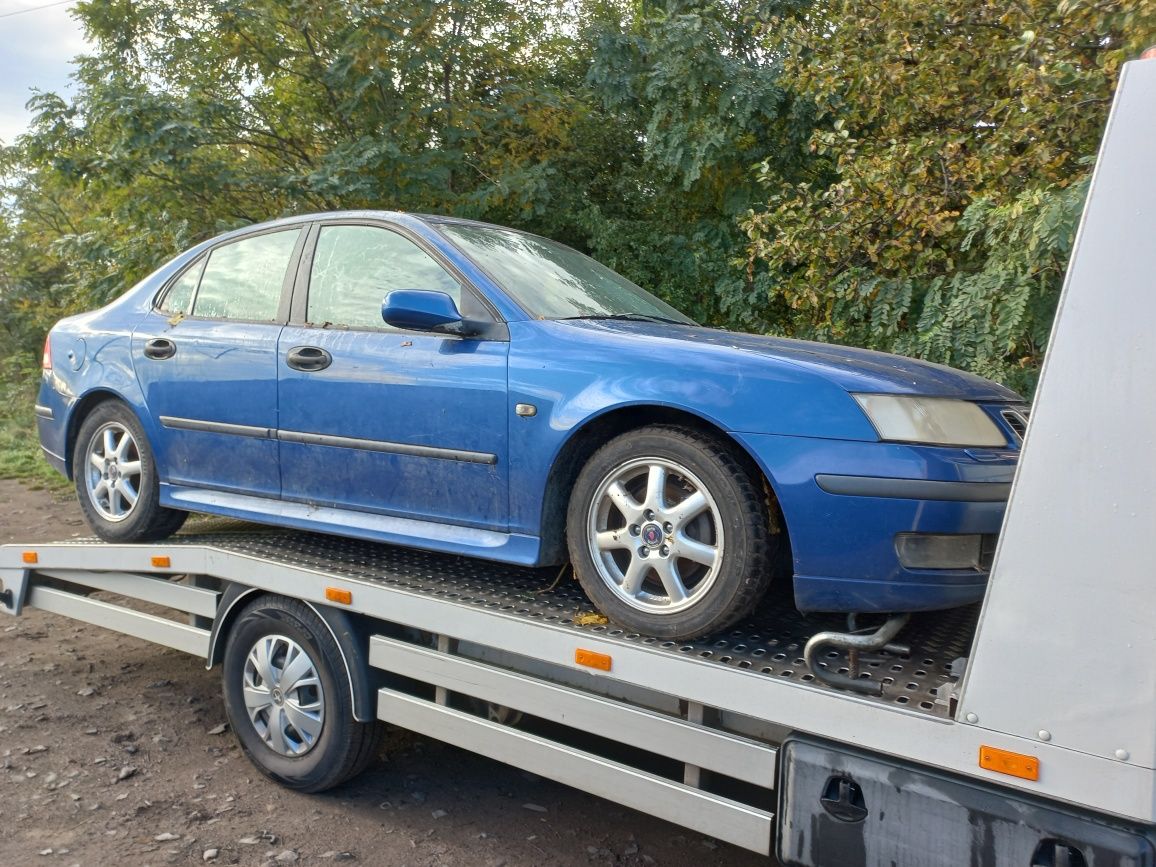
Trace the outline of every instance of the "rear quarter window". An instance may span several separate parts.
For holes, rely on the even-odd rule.
[[[157,308],[161,312],[172,315],[188,315],[193,298],[207,259],[203,257],[188,268],[172,283],[164,294]]]

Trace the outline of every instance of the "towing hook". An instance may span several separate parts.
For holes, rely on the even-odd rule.
[[[910,652],[908,647],[890,642],[910,619],[910,613],[890,616],[874,633],[862,634],[828,631],[816,633],[807,642],[804,649],[804,660],[815,678],[832,687],[878,696],[883,695],[883,684],[877,681],[857,678],[859,653],[883,650],[896,654],[904,654]],[[848,651],[850,675],[844,675],[828,669],[816,660],[820,649],[828,646]]]

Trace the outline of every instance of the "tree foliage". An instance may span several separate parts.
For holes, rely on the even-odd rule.
[[[816,176],[798,184],[787,183],[771,165],[759,169],[769,193],[769,207],[747,217],[751,261],[776,275],[771,294],[791,310],[785,326],[791,333],[885,348],[965,367],[1029,389],[1038,369],[1119,66],[1156,36],[1156,4],[1151,0],[1087,3],[1045,0],[992,3],[969,0],[886,0],[870,3],[833,0],[773,23],[767,38],[789,47],[784,81],[816,106],[820,118],[811,139]]]
[[[28,298],[55,287],[78,308],[103,303],[179,249],[226,228],[296,212],[365,207],[457,214],[532,229],[581,247],[707,320],[743,325],[753,308],[742,269],[734,265],[746,242],[736,219],[762,195],[749,165],[783,143],[780,111],[790,102],[775,85],[778,67],[761,49],[757,33],[779,7],[751,0],[676,2],[457,0],[358,0],[321,4],[300,0],[92,0],[77,7],[95,49],[77,62],[77,94],[69,100],[48,93],[35,97],[36,124],[5,155],[10,245],[24,254],[12,275]],[[803,156],[810,126],[794,131],[795,153]]]
[[[54,317],[105,302],[181,249],[224,229],[283,215],[338,208],[385,208],[461,215],[526,228],[580,247],[709,324],[859,343],[950,362],[1031,388],[1119,63],[1156,36],[1152,0],[974,2],[895,0],[525,0],[88,0],[76,6],[93,48],[76,62],[73,95],[36,94],[31,130],[0,153],[0,331],[31,360]]]

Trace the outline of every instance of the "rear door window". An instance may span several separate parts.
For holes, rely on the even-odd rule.
[[[284,280],[301,228],[290,230],[271,232],[233,242],[213,250],[204,269],[194,303],[193,313],[196,317],[268,322],[277,320]]]

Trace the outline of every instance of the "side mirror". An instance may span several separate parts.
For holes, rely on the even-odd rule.
[[[445,331],[461,333],[463,318],[452,298],[443,291],[415,290],[393,290],[384,299],[381,312],[383,320],[388,324],[403,329],[425,331]]]

